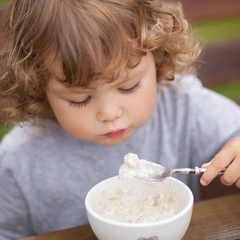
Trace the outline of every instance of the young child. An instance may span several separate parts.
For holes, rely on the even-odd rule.
[[[193,74],[193,65],[200,52],[200,46],[195,40],[183,15],[179,4],[168,4],[160,0],[40,0],[12,0],[2,21],[0,54],[1,52],[0,94],[3,107],[2,116],[6,124],[12,123],[16,126],[3,139],[0,146],[0,236],[1,240],[12,239],[87,224],[87,220],[84,205],[85,195],[92,186],[102,180],[118,174],[124,155],[130,152],[135,153],[140,157],[171,168],[200,166],[206,162],[207,171],[202,175],[201,183],[206,186],[216,177],[221,170],[229,166],[221,180],[224,185],[236,184],[240,189],[240,109],[236,104],[217,94],[202,87],[200,82]],[[176,176],[192,188],[196,201],[198,198],[198,177],[188,175]]]

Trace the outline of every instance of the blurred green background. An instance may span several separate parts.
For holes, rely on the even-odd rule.
[[[193,25],[197,31],[198,36],[201,41],[203,40],[206,45],[207,46],[212,44],[216,44],[224,42],[229,42],[233,41],[237,39],[240,40],[240,13],[238,17],[232,17],[224,19],[209,21]],[[234,100],[240,99],[240,79],[233,84],[222,86],[213,87],[212,89]],[[0,141],[4,134],[9,131],[10,128],[2,127],[0,125]],[[0,6],[10,2],[10,0],[0,0]]]
[[[0,0],[0,4],[10,3],[9,2],[11,1],[9,0]]]
[[[239,16],[235,17],[237,16],[211,21],[207,21],[203,23],[195,24],[194,27],[196,27],[197,33],[198,37],[199,35],[199,40],[204,41],[205,44],[206,42],[206,47],[209,45],[219,44],[224,43],[236,41],[240,41],[240,14],[239,12]],[[212,87],[213,90],[234,100],[240,100],[240,79],[228,79],[231,80],[235,80],[234,83],[228,84],[228,85]],[[240,68],[240,64],[239,62],[239,66]]]

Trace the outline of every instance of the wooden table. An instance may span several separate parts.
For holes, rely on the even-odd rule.
[[[187,232],[183,239],[186,240],[201,240],[205,239],[214,240],[235,240],[240,239],[240,191],[239,193],[222,197],[201,201],[194,204],[193,214],[191,222]],[[97,240],[89,225],[48,233],[30,237],[23,238],[20,240]]]

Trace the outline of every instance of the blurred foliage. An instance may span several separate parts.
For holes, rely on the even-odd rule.
[[[0,0],[0,4],[5,4],[11,2],[10,0]]]
[[[212,90],[213,90],[231,99],[236,100],[239,104],[240,100],[240,80],[237,82],[231,83],[226,86],[217,86],[212,88]]]
[[[1,141],[3,137],[6,133],[10,131],[11,127],[8,127],[0,126],[0,141]]]
[[[220,19],[216,21],[204,22],[200,24],[195,24],[194,27],[196,28],[197,32],[197,36],[207,44],[212,44],[229,41],[237,39],[240,39],[240,16],[236,17],[224,19]]]

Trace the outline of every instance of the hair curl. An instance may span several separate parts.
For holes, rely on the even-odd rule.
[[[200,45],[196,42],[188,23],[183,16],[180,3],[168,3],[161,0],[45,0],[38,1],[33,0],[13,0],[9,5],[1,22],[0,41],[0,98],[3,109],[2,113],[6,122],[17,122],[33,120],[40,112],[47,108],[46,90],[51,74],[47,60],[50,55],[60,56],[65,80],[61,82],[67,86],[77,86],[86,87],[98,78],[103,77],[111,81],[117,77],[122,67],[134,67],[136,63],[131,60],[145,56],[149,51],[153,54],[155,60],[158,81],[165,80],[173,80],[175,72],[182,73],[189,69],[197,58],[201,49]]]

